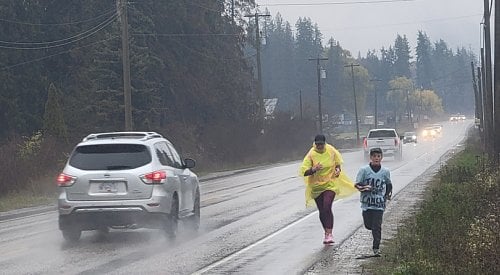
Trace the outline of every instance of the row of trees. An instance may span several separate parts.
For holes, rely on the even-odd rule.
[[[246,24],[245,17],[255,5],[253,0],[237,0],[233,1],[203,0],[168,1],[144,0],[128,3],[131,66],[133,129],[162,132],[186,152],[203,162],[206,169],[226,163],[261,161],[251,157],[269,155],[268,161],[275,161],[287,153],[302,154],[304,144],[308,144],[314,132],[312,121],[317,113],[316,63],[307,59],[319,57],[329,57],[320,63],[329,75],[323,82],[324,113],[336,114],[353,112],[352,80],[354,76],[360,115],[371,113],[374,90],[379,94],[380,107],[395,113],[414,112],[439,113],[441,99],[446,112],[455,112],[471,109],[473,99],[467,66],[474,56],[463,48],[452,52],[443,41],[432,43],[425,33],[420,33],[416,54],[416,62],[412,62],[412,51],[405,36],[397,36],[394,46],[354,57],[333,38],[325,45],[319,26],[307,18],[299,18],[294,27],[277,15],[261,27],[268,43],[262,47],[262,61],[264,97],[278,97],[280,114],[263,131],[258,119],[255,73],[255,42],[252,21]],[[7,0],[0,2],[0,155],[0,162],[13,165],[0,173],[5,182],[27,182],[18,175],[29,176],[28,172],[18,173],[16,167],[39,167],[31,173],[34,177],[49,168],[48,152],[60,151],[52,163],[66,159],[63,152],[84,136],[91,132],[120,130],[124,128],[124,117],[120,11],[115,0],[67,0],[27,1]],[[289,120],[291,114],[297,116],[299,109],[299,91],[302,91],[304,120]],[[27,153],[19,157],[19,164],[11,159],[19,145]],[[360,64],[352,75],[346,64]],[[45,158],[36,158],[37,152],[45,152]],[[18,136],[31,136],[22,143]],[[235,8],[234,18],[231,8],[232,1]]]
[[[0,23],[0,89],[0,126],[2,136],[12,133],[28,134],[42,128],[49,87],[52,86],[52,96],[64,118],[64,123],[70,136],[93,131],[116,130],[118,124],[121,129],[124,115],[123,106],[120,22],[117,15],[115,0],[59,1],[19,1],[11,0],[0,3],[0,18],[11,18]],[[147,1],[129,2],[128,10],[130,29],[131,64],[134,124],[136,129],[151,130],[160,128],[173,130],[181,124],[195,128],[194,132],[203,135],[208,125],[215,123],[248,120],[254,110],[252,68],[248,65],[242,50],[244,39],[244,30],[221,11],[225,8],[218,0],[203,1],[203,6],[196,1]],[[253,1],[236,1],[239,10],[251,7]],[[62,121],[49,121],[44,124],[51,124]],[[96,30],[91,36],[89,30]]]
[[[393,45],[379,50],[371,50],[364,56],[353,57],[349,51],[342,48],[339,42],[331,38],[326,45],[322,44],[322,35],[317,25],[308,18],[300,18],[295,25],[296,30],[294,34],[291,23],[284,21],[278,13],[266,26],[267,42],[263,51],[264,88],[266,97],[278,97],[280,110],[297,114],[300,109],[299,91],[303,92],[303,108],[309,116],[317,115],[317,87],[316,64],[307,59],[321,56],[329,59],[322,62],[322,67],[327,73],[327,78],[322,81],[323,112],[331,114],[353,113],[354,100],[351,71],[347,64],[361,64],[354,69],[355,88],[357,95],[357,104],[361,114],[373,114],[374,109],[373,102],[376,91],[378,95],[379,112],[396,112],[400,115],[406,112],[416,114],[420,112],[435,116],[443,112],[452,113],[473,113],[474,97],[470,62],[477,60],[473,53],[461,47],[453,51],[442,39],[432,43],[429,37],[420,30],[414,56],[406,36],[397,35]]]

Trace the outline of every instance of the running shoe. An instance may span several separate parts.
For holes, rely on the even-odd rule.
[[[323,244],[330,244],[334,243],[333,239],[333,235],[330,233],[325,233],[325,235],[324,239]]]

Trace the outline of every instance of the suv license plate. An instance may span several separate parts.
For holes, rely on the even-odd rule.
[[[98,187],[98,192],[103,193],[117,193],[118,191],[118,187],[116,182],[103,182],[105,183],[100,183]]]

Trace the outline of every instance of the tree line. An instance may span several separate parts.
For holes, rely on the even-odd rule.
[[[258,116],[255,43],[253,23],[244,17],[256,8],[253,0],[234,0],[234,17],[229,1],[209,0],[158,1],[145,0],[127,2],[131,69],[133,129],[143,131],[157,131],[167,136],[186,153],[201,160],[206,170],[211,167],[224,168],[226,164],[274,161],[301,155],[315,132],[316,66],[309,58],[328,57],[322,64],[328,76],[323,82],[325,114],[352,113],[353,98],[350,72],[344,66],[350,63],[361,64],[354,71],[358,102],[363,114],[369,112],[374,90],[380,91],[380,107],[394,108],[403,97],[389,95],[409,90],[411,86],[426,92],[411,95],[410,100],[423,103],[422,96],[428,95],[430,111],[439,112],[440,99],[445,112],[461,112],[472,108],[472,95],[467,65],[474,56],[464,49],[451,50],[442,39],[434,43],[423,32],[419,32],[419,42],[416,49],[416,62],[412,62],[412,51],[405,36],[397,36],[394,46],[355,58],[332,37],[325,46],[320,27],[308,18],[299,18],[294,27],[278,15],[268,20],[262,19],[262,30],[266,43],[262,47],[262,62],[264,98],[277,97],[278,104],[274,119],[267,119],[263,125]],[[120,11],[115,0],[67,0],[27,1],[6,0],[0,2],[0,158],[5,165],[0,176],[8,182],[26,182],[64,162],[67,152],[83,137],[92,132],[124,130],[124,116]],[[299,90],[303,93],[304,117],[298,120]],[[20,167],[30,167],[31,172],[19,173]]]
[[[463,113],[472,114],[474,109],[474,94],[470,62],[476,62],[476,57],[471,51],[464,48],[451,49],[444,40],[440,39],[434,42],[424,31],[418,31],[416,48],[410,46],[407,36],[398,34],[395,38],[393,45],[375,50],[369,50],[363,57],[359,52],[356,58],[333,37],[323,46],[323,36],[318,25],[312,22],[310,18],[299,18],[295,24],[295,33],[291,24],[283,19],[279,13],[266,24],[266,44],[263,50],[264,59],[263,63],[265,96],[279,98],[279,109],[297,115],[300,109],[300,93],[302,97],[302,109],[310,116],[317,115],[317,79],[315,62],[310,62],[307,58],[324,57],[329,59],[321,63],[322,69],[326,70],[327,78],[322,80],[322,89],[323,111],[332,115],[344,113],[353,116],[354,102],[351,69],[345,65],[354,64],[362,65],[354,68],[354,74],[357,103],[362,115],[373,115],[375,92],[378,96],[379,112],[388,112],[402,115],[408,112],[415,114],[419,112],[435,116],[445,113]]]

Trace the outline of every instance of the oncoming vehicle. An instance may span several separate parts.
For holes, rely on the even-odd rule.
[[[417,143],[417,133],[415,132],[405,132],[403,136],[403,143]]]
[[[367,137],[363,140],[364,154],[364,159],[367,160],[369,159],[369,155],[370,149],[378,147],[382,149],[384,157],[387,156],[393,156],[396,160],[401,161],[403,157],[402,148],[402,143],[395,129],[371,129],[368,133]]]
[[[188,158],[182,160],[172,143],[156,132],[113,132],[91,134],[84,138],[74,149],[63,171],[57,178],[60,194],[58,199],[59,227],[64,238],[70,242],[79,240],[82,231],[97,230],[108,232],[109,228],[118,229],[152,228],[161,229],[171,238],[175,237],[178,226],[178,219],[184,218],[191,229],[198,230],[200,222],[200,194],[198,176],[189,169],[195,167],[195,161]]]
[[[434,139],[441,136],[441,127],[439,126],[427,126],[422,130],[422,134],[421,135],[424,140]]]
[[[440,124],[432,124],[431,126],[435,131],[437,135],[437,137],[441,137],[442,133],[442,128],[444,127]]]

